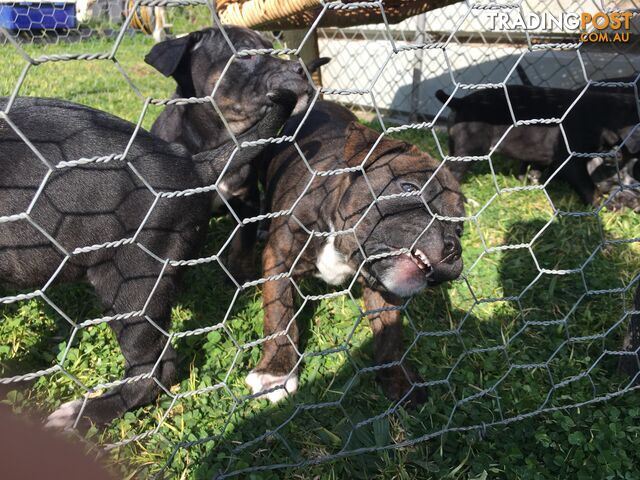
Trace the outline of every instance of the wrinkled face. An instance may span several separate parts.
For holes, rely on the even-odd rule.
[[[220,80],[214,95],[214,99],[234,134],[244,132],[265,114],[269,105],[265,94],[277,88],[285,88],[294,92],[299,98],[294,110],[294,114],[305,109],[313,93],[312,86],[308,79],[300,62],[285,60],[269,55],[239,55],[232,62],[225,73],[224,70],[233,54],[231,49],[219,30],[212,29],[201,33],[201,37],[191,48],[191,62],[189,66],[196,96],[210,95]],[[271,44],[253,30],[237,27],[227,27],[225,31],[238,52],[272,48]]]
[[[215,101],[222,111],[233,132],[238,133],[244,131],[255,123],[255,119],[262,117],[265,113],[268,106],[266,94],[276,88],[285,88],[294,92],[299,98],[293,113],[298,113],[306,108],[313,93],[312,86],[308,79],[300,62],[285,60],[269,55],[247,55],[241,54],[235,58],[222,78],[214,96]],[[233,53],[219,31],[211,30],[207,36],[194,46],[193,56],[196,61],[192,65],[195,90],[206,95],[212,93]],[[248,29],[237,27],[229,27],[225,31],[238,52],[248,50],[269,49],[273,46],[257,33]]]
[[[459,190],[459,185],[450,172],[442,168],[435,174],[439,163],[425,154],[421,154],[415,149],[409,152],[396,141],[397,149],[367,162],[365,173],[378,200],[370,209],[373,198],[363,174],[356,177],[344,194],[341,203],[341,215],[346,222],[344,226],[351,226],[360,219],[355,233],[367,257],[383,256],[366,262],[363,273],[385,290],[399,296],[406,297],[414,294],[426,287],[457,278],[462,271],[461,246],[462,222],[447,220],[441,217],[464,217],[463,197]]]
[[[233,45],[237,52],[269,49],[273,46],[257,33],[247,28],[227,26],[225,30],[229,43],[220,29],[211,28],[193,32],[186,36],[162,42],[154,46],[150,53],[145,57],[145,61],[167,76],[172,76],[178,84],[177,92],[180,97],[203,97],[211,95],[215,88],[214,100],[233,133],[240,134],[258,122],[266,113],[269,107],[267,94],[277,88],[289,89],[297,95],[298,100],[294,113],[304,110],[313,94],[313,88],[300,62],[284,60],[270,55],[254,55],[240,54],[228,65],[234,54],[229,42]],[[201,123],[222,129],[222,122],[212,106],[208,106],[205,117]]]

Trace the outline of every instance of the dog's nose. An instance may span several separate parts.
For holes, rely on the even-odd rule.
[[[451,263],[459,259],[461,251],[461,246],[459,241],[457,237],[453,235],[448,234],[444,236],[443,243],[443,257],[447,263]]]

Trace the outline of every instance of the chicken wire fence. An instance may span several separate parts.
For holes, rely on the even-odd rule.
[[[319,18],[300,38],[308,42],[316,31],[320,55],[331,57],[310,107],[321,97],[350,105],[387,136],[400,135],[426,149],[445,164],[472,160],[488,168],[461,185],[467,199],[463,239],[464,270],[459,280],[408,299],[400,308],[406,320],[404,363],[411,362],[422,376],[412,386],[429,388],[429,400],[419,408],[407,411],[400,401],[386,400],[372,380],[381,366],[372,366],[367,318],[355,280],[334,291],[317,282],[298,282],[289,272],[277,278],[289,278],[296,288],[298,307],[294,320],[307,323],[309,332],[299,353],[300,391],[274,406],[263,400],[273,389],[252,394],[243,379],[256,363],[266,337],[262,336],[259,289],[273,277],[238,283],[221,259],[232,237],[245,225],[292,213],[293,208],[243,220],[232,210],[228,219],[212,221],[206,250],[199,258],[155,258],[163,270],[171,265],[187,270],[182,293],[173,308],[171,331],[160,330],[166,344],[175,346],[184,376],[174,385],[161,385],[162,397],[151,406],[137,409],[103,430],[91,429],[86,439],[134,471],[169,476],[234,477],[411,446],[455,432],[480,432],[549,412],[606,401],[636,390],[635,379],[617,371],[618,359],[635,355],[623,346],[623,336],[634,314],[633,294],[638,283],[638,219],[631,214],[607,211],[612,199],[625,192],[638,192],[638,183],[623,183],[618,162],[618,182],[600,206],[589,208],[572,199],[553,174],[539,186],[504,174],[508,160],[490,151],[480,158],[452,157],[443,127],[448,110],[433,95],[441,87],[450,95],[520,83],[518,65],[535,85],[574,88],[592,85],[628,88],[636,100],[637,57],[631,45],[588,46],[560,31],[493,32],[487,26],[486,11],[526,12],[619,8],[598,2],[526,1],[516,2],[464,2],[423,14],[396,25],[383,24],[342,29],[318,27],[325,11],[356,6],[384,10],[383,2],[325,2]],[[223,31],[212,5],[200,0],[141,1],[127,5],[95,4],[112,14],[64,29],[2,30],[6,43],[2,48],[12,64],[2,84],[9,99],[0,115],[1,123],[20,136],[48,169],[27,210],[0,215],[0,228],[14,222],[28,222],[59,250],[63,261],[47,283],[29,292],[5,291],[0,301],[5,307],[0,362],[7,399],[17,409],[37,408],[48,413],[64,401],[92,397],[118,385],[153,378],[153,371],[122,380],[122,361],[106,326],[145,313],[155,288],[142,309],[104,317],[82,289],[54,286],[56,276],[73,257],[89,251],[137,246],[152,255],[134,236],[67,250],[29,216],[54,172],[97,162],[126,162],[126,151],[99,156],[88,147],[84,157],[53,165],[13,123],[11,109],[17,95],[48,96],[62,83],[81,87],[65,91],[68,98],[116,113],[146,129],[164,105],[209,102],[221,113],[213,98],[169,98],[172,86],[150,70],[140,72],[143,55],[153,44],[131,27],[144,7],[162,8],[174,31],[190,31],[214,23]],[[234,59],[243,55],[289,55],[297,59],[301,46],[287,44],[287,32],[273,32],[275,48],[248,52],[234,51]],[[140,177],[156,200],[218,191],[218,182],[203,189],[157,192]],[[579,152],[568,148],[572,156],[618,158],[619,146],[605,152]],[[64,71],[73,64],[89,72],[90,83]],[[539,123],[562,124],[562,118],[542,118],[517,123],[512,128]],[[347,175],[354,172],[314,170],[309,166],[309,181],[323,175]],[[100,99],[82,90],[88,86],[107,91]],[[309,231],[310,238],[354,233]],[[263,143],[296,142],[294,137],[263,139]],[[233,136],[238,151],[249,146]],[[377,196],[369,208],[389,199]],[[582,89],[570,109],[586,94]],[[289,336],[288,329],[273,336]]]

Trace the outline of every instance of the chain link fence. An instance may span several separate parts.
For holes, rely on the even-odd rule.
[[[80,436],[126,478],[244,478],[293,474],[301,477],[382,474],[439,475],[436,453],[455,459],[444,468],[473,476],[487,464],[478,456],[476,468],[457,457],[463,443],[486,440],[492,449],[509,443],[508,426],[587,406],[605,414],[614,401],[617,409],[633,406],[637,379],[618,369],[620,358],[636,358],[622,340],[637,310],[633,300],[640,276],[640,218],[630,209],[609,211],[619,195],[640,195],[639,181],[624,176],[619,144],[602,151],[581,151],[568,145],[569,156],[556,169],[561,170],[571,158],[612,159],[612,184],[597,206],[586,206],[551,172],[541,184],[529,184],[509,155],[494,152],[510,131],[541,123],[562,126],[562,118],[539,118],[514,123],[491,150],[473,158],[450,151],[446,125],[450,110],[435,97],[438,89],[456,97],[523,84],[570,89],[576,94],[565,115],[586,97],[588,88],[623,89],[637,108],[638,56],[636,30],[627,44],[588,45],[560,29],[505,32],[490,29],[488,12],[571,12],[636,8],[630,1],[614,5],[583,1],[461,2],[392,24],[337,28],[318,28],[324,11],[350,7],[348,2],[325,2],[319,19],[298,37],[312,42],[311,30],[317,33],[319,55],[333,58],[322,70],[322,85],[315,85],[311,109],[322,98],[347,105],[377,132],[415,144],[448,167],[461,161],[475,164],[461,184],[466,200],[465,218],[434,218],[463,222],[462,253],[464,269],[460,279],[413,296],[398,307],[405,321],[404,350],[400,362],[413,364],[419,376],[411,388],[427,388],[429,398],[415,410],[386,398],[373,379],[383,366],[373,364],[368,318],[381,312],[366,311],[355,277],[338,288],[287,273],[242,281],[235,278],[224,258],[232,240],[244,226],[295,215],[292,208],[243,219],[232,207],[229,216],[211,219],[205,248],[189,259],[155,254],[134,235],[87,243],[80,237],[73,249],[59,243],[57,233],[39,225],[32,215],[47,198],[48,183],[57,173],[95,164],[126,164],[128,151],[96,152],[88,144],[80,157],[54,163],[12,120],[12,110],[21,96],[59,97],[108,112],[136,124],[131,146],[141,128],[148,130],[166,105],[204,102],[221,112],[213,97],[180,99],[171,96],[176,85],[142,61],[156,40],[214,25],[224,30],[212,4],[198,0],[141,1],[127,3],[98,1],[72,13],[69,3],[0,3],[0,18],[3,28],[0,130],[19,136],[44,172],[27,207],[19,211],[0,210],[0,250],[9,248],[1,239],[12,225],[25,224],[44,237],[61,259],[48,281],[30,290],[0,289],[0,394],[17,411],[34,411],[44,417],[66,401],[91,399],[117,386],[154,379],[154,369],[123,379],[125,364],[109,325],[139,317],[156,329],[165,353],[171,345],[178,354],[179,381],[170,385],[157,381],[162,391],[158,400]],[[297,323],[304,326],[298,356],[299,391],[274,405],[265,400],[270,391],[252,392],[244,379],[258,361],[265,341],[290,336],[289,328],[264,336],[261,291],[266,284],[286,278],[295,286]],[[84,254],[130,247],[154,259],[158,272],[141,310],[105,313],[89,287],[56,285],[56,278]],[[170,331],[160,327],[148,313],[168,268],[183,270],[182,289],[172,307]],[[204,187],[156,190],[133,163],[126,166],[153,199],[145,221],[162,202],[224,194],[218,181]],[[264,32],[275,48],[249,51],[234,48],[233,59],[255,55],[299,57],[301,46],[283,32]],[[294,137],[279,137],[246,144],[237,133],[228,132],[235,143],[226,166],[244,149],[263,143],[297,143]],[[297,148],[309,170],[306,183],[331,175],[353,175],[354,170],[317,171]],[[308,231],[309,239],[354,236],[350,231]],[[377,208],[389,196],[375,195],[369,208]],[[383,10],[384,1],[357,4]],[[623,142],[632,142],[637,120]],[[405,255],[408,246],[384,254]],[[366,255],[357,271],[376,258]]]

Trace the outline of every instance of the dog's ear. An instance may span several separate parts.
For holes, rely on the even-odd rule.
[[[449,95],[446,93],[441,89],[440,89],[436,91],[435,95],[438,100],[442,103],[444,104],[445,103],[449,100]]]
[[[176,81],[179,87],[181,96],[188,97],[195,96],[195,93],[190,68],[190,54],[193,48],[202,38],[202,32],[197,31],[182,37],[161,42],[155,45],[148,54],[144,58],[145,62],[153,67],[165,76],[172,76]]]
[[[368,162],[369,163],[389,153],[403,153],[413,155],[420,155],[420,151],[413,145],[393,139],[385,136],[376,144],[380,135],[375,131],[355,121],[349,124],[345,133],[345,143],[343,155],[345,160],[350,167],[360,166],[375,144],[375,148],[369,157]]]
[[[448,107],[454,110],[458,109],[460,105],[461,100],[460,98],[452,97],[440,88],[435,94],[436,98],[442,103],[444,104],[448,102]]]
[[[631,154],[634,154],[640,151],[640,126],[631,132],[631,129],[625,132],[626,137],[624,139],[624,145]]]
[[[516,69],[517,73],[521,81],[524,86],[532,86],[532,83],[521,64],[517,64]]]
[[[616,131],[606,128],[602,129],[601,136],[602,147],[605,149],[609,149],[622,142],[629,153],[634,154],[640,151],[640,127],[634,130],[633,127],[627,127]]]
[[[324,65],[328,64],[331,60],[331,58],[329,57],[320,57],[313,60],[307,64],[307,68],[310,73],[314,73],[317,70]]]
[[[187,55],[193,43],[193,33],[185,36],[161,42],[154,45],[150,52],[145,56],[144,61],[153,67],[165,76],[173,76],[186,55]]]
[[[617,144],[621,140],[621,136],[616,132],[610,129],[606,128],[602,130],[601,137],[604,147],[609,148]]]

